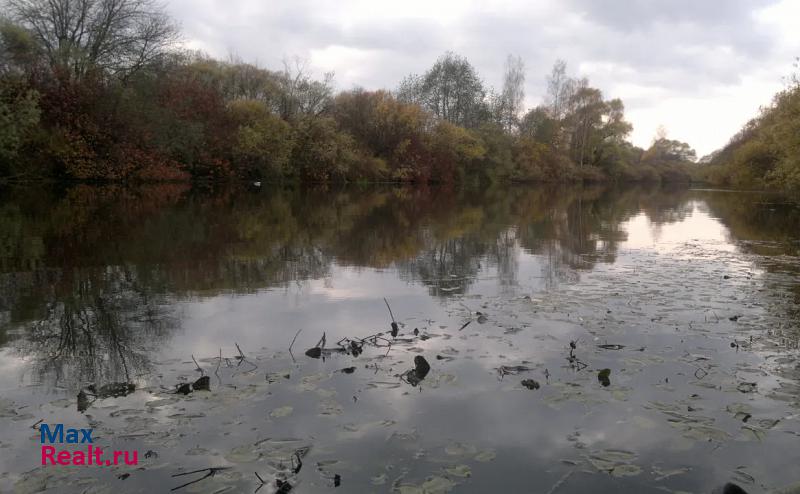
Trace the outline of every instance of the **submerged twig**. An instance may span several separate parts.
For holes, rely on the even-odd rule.
[[[597,345],[598,347],[599,348],[607,350],[620,350],[625,348],[625,346],[620,344],[610,344],[606,343],[606,344]]]
[[[208,472],[204,476],[200,478],[186,483],[169,490],[171,491],[175,491],[199,482],[207,478],[215,476],[217,472],[231,468],[232,467],[211,467],[172,475],[173,478],[203,472]]]
[[[391,335],[393,338],[397,337],[397,336],[399,332],[399,327],[394,317],[390,306],[388,302],[385,297],[384,300],[386,304],[390,314],[391,320],[392,318],[391,327]]]
[[[219,352],[219,357],[218,364],[215,370],[215,375],[218,379],[218,381],[220,385],[222,384],[221,379],[221,378],[218,372],[222,361],[222,351],[220,347]]]
[[[371,335],[358,339],[362,344],[367,343],[373,346],[378,347],[391,346],[392,342],[386,338],[380,335],[383,333],[378,333]],[[379,339],[387,343],[385,344],[379,344],[377,340]]]
[[[532,371],[532,369],[528,367],[523,365],[519,365],[511,366],[501,365],[497,370],[500,381],[507,375],[516,375],[522,372]]]
[[[695,371],[694,375],[697,379],[701,380],[707,376],[708,372],[702,368],[701,367],[697,367]],[[697,374],[702,373],[702,376]]]
[[[247,360],[239,345],[235,342],[236,347],[239,352],[239,357],[238,355],[239,362],[236,367],[238,368],[241,364],[245,362],[253,367],[248,371],[243,372],[250,372],[258,369],[258,365],[254,363]],[[238,373],[238,371],[233,374],[235,377]]]
[[[323,335],[315,346],[307,350],[305,353],[306,356],[317,359],[321,357],[323,354],[324,347],[326,342],[326,333],[323,331]]]
[[[299,328],[291,342],[288,350],[293,361],[297,362],[296,361],[292,352],[292,349],[295,342],[298,336],[302,330],[302,327],[300,330]]]
[[[196,366],[198,371],[201,373],[201,377],[205,375],[203,370],[199,365],[196,360],[193,354],[191,356]]]
[[[569,478],[574,472],[574,470],[571,470],[568,472],[559,479],[547,492],[547,494],[552,494],[556,492]]]
[[[255,476],[257,477],[260,482],[260,485],[255,489],[254,494],[258,492],[263,486],[267,484],[267,482],[263,480],[258,473],[259,472],[254,472]]]
[[[390,306],[386,298],[384,296],[384,300],[389,311],[390,315],[391,318],[393,322],[396,322],[394,317]]]

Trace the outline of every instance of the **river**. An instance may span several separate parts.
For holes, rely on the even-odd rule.
[[[517,186],[479,188],[339,187],[193,189],[181,183],[136,187],[5,188],[0,199],[0,492],[261,492],[372,492],[707,493],[729,481],[752,493],[768,492],[800,481],[800,205],[773,194],[684,188]],[[42,465],[42,425],[91,430],[93,447],[137,453],[137,465]],[[68,452],[86,448],[86,444],[54,445]]]

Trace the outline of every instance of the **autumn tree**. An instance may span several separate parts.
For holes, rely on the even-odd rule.
[[[38,49],[35,41],[29,31],[14,23],[6,19],[0,18],[0,77],[6,79],[13,77],[20,76],[29,71],[35,65]]]
[[[523,110],[524,99],[525,95],[524,87],[525,79],[525,68],[522,59],[518,56],[508,55],[506,62],[503,87],[502,91],[499,96],[494,113],[495,113],[498,122],[508,133],[517,130],[520,116]]]
[[[357,166],[359,158],[352,137],[345,133],[339,131],[336,121],[329,117],[314,118],[306,117],[298,120],[295,126],[295,144],[292,155],[293,169],[298,178],[311,181],[345,180]]]
[[[163,6],[156,0],[4,0],[6,9],[12,19],[30,31],[50,67],[78,80],[94,69],[117,76],[126,76],[152,61],[174,44],[178,37],[176,26],[166,14]]]
[[[299,116],[308,116],[317,117],[327,110],[332,102],[333,96],[333,84],[334,72],[325,73],[321,81],[313,80],[308,69],[308,61],[298,57],[291,59],[284,59],[284,71],[280,74],[279,83],[280,92],[278,106],[278,111],[281,117],[286,120],[291,120]]]
[[[569,108],[567,116],[569,133],[570,153],[573,160],[581,167],[588,161],[588,157],[595,130],[601,126],[603,122],[604,105],[601,92],[596,88],[580,87],[570,98],[566,103]]]
[[[530,138],[542,143],[552,146],[556,146],[556,136],[560,123],[552,115],[549,108],[542,106],[537,106],[526,113],[522,118],[519,124],[519,132],[520,136]]]
[[[353,136],[360,146],[372,151],[375,156],[386,162],[397,180],[414,180],[430,175],[429,149],[427,147],[427,133],[431,126],[431,116],[417,105],[398,100],[388,91],[368,91],[357,89],[338,94],[333,107],[332,114],[343,130]]]
[[[418,104],[437,118],[467,128],[474,128],[486,119],[488,111],[485,100],[486,90],[474,67],[463,57],[448,51],[438,59],[431,69],[422,76],[413,75],[406,78],[401,84],[397,92],[398,98],[402,101]]]
[[[226,62],[213,59],[202,53],[189,54],[185,62],[193,67],[193,71],[203,80],[205,84],[219,92],[227,102],[240,100],[259,101],[274,113],[279,114],[282,102],[282,73],[269,70],[254,64],[246,63],[235,56],[230,56]]]
[[[3,166],[5,173],[12,173],[11,164],[29,135],[35,128],[39,122],[40,116],[40,110],[38,106],[38,93],[21,85],[6,81],[0,81],[0,166],[7,164]],[[16,173],[23,172],[20,170],[12,170]]]
[[[574,106],[576,102],[575,94],[579,89],[589,85],[585,79],[578,80],[571,77],[567,74],[567,63],[560,59],[555,62],[550,74],[546,78],[547,92],[543,109],[546,109],[549,120],[552,124],[551,139],[550,143],[557,148],[569,149],[571,137],[565,129],[567,116],[575,110]],[[538,115],[540,119],[545,115]]]
[[[435,165],[434,169],[431,173],[432,179],[440,181],[449,181],[455,178],[462,178],[473,162],[484,157],[486,150],[481,139],[468,130],[446,122],[439,122],[434,130],[431,142],[431,150]]]
[[[568,102],[572,96],[576,84],[575,80],[568,76],[566,71],[567,63],[560,59],[555,62],[550,75],[546,78],[547,87],[546,104],[552,117],[557,120],[564,118]]]
[[[588,165],[597,166],[608,160],[617,152],[617,148],[625,139],[633,127],[624,119],[624,106],[621,100],[617,99],[605,101],[599,89],[589,87],[585,82],[581,81],[574,92],[566,103],[565,128],[568,134],[570,154],[573,161],[581,167]]]
[[[14,169],[12,162],[17,156],[19,151],[39,123],[41,112],[38,103],[40,94],[25,84],[23,74],[34,50],[32,40],[26,31],[11,23],[0,18],[0,165],[6,175],[19,173],[23,171]]]
[[[291,126],[286,122],[273,114],[259,101],[240,99],[230,105],[231,117],[238,126],[235,135],[235,141],[232,153],[237,165],[237,170],[240,176],[250,179],[256,179],[279,178],[286,174],[293,147],[293,134]]]
[[[646,152],[643,159],[647,161],[666,162],[693,162],[697,160],[696,151],[687,143],[676,140],[671,140],[665,136],[656,138],[651,146]]]

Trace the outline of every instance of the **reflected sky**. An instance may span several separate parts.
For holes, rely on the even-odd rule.
[[[81,187],[64,191],[39,191],[35,202],[29,190],[6,191],[0,206],[2,337],[0,368],[2,450],[0,486],[25,492],[144,491],[179,485],[170,475],[195,468],[225,466],[231,469],[193,486],[194,492],[254,491],[259,485],[254,470],[271,483],[258,492],[275,492],[274,479],[286,479],[303,492],[329,492],[334,473],[350,491],[403,492],[707,492],[729,480],[757,493],[799,481],[792,468],[800,436],[797,349],[799,207],[775,196],[681,189],[527,188],[463,190],[406,188],[194,191],[174,187],[112,190]],[[124,481],[115,477],[126,468],[94,472],[39,468],[33,423],[40,419],[95,427],[105,445],[159,453]],[[336,341],[390,332],[386,298],[401,329],[389,348],[366,345],[362,356],[334,352],[319,361],[303,355],[325,334],[327,349],[337,350]],[[135,382],[138,391],[126,397],[99,399],[83,414],[74,406],[78,390],[115,382]],[[175,385],[199,378],[194,359],[211,379],[212,391],[175,396]],[[415,366],[414,356],[425,356],[432,370],[418,386],[409,386],[401,377]],[[307,447],[304,470],[295,475],[286,469],[294,452]],[[501,367],[521,366],[526,369],[502,376]],[[604,386],[597,373],[608,369],[610,385]],[[521,385],[523,378],[537,381],[537,390]]]

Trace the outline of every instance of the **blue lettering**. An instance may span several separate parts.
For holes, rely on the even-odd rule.
[[[93,429],[81,429],[82,436],[81,443],[92,443],[93,441],[91,436],[93,431]]]
[[[72,444],[78,443],[78,430],[74,429],[67,429],[66,438],[66,442]]]
[[[40,427],[41,439],[41,443],[47,442],[52,443],[56,442],[63,443],[63,424],[57,424],[51,435],[51,430],[49,424],[42,424]]]

